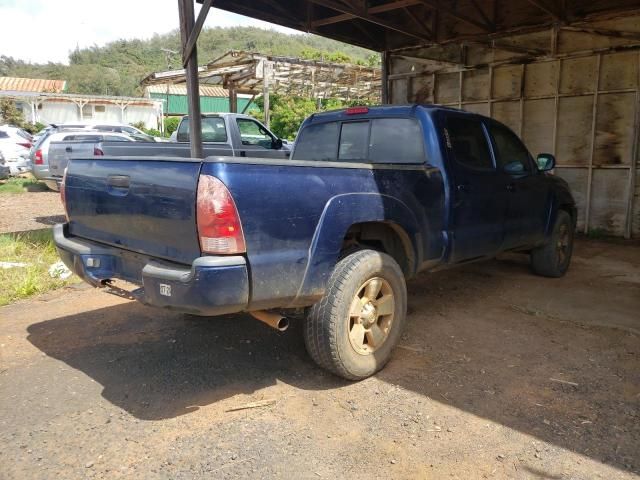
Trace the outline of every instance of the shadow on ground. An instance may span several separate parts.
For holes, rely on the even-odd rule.
[[[56,224],[66,222],[66,219],[64,215],[52,215],[48,216],[39,216],[34,219],[37,223],[44,225],[52,226]]]
[[[543,308],[522,307],[538,288],[560,299],[565,290],[583,288],[581,266],[564,280],[548,280],[532,277],[521,260],[509,259],[421,277],[410,283],[409,326],[389,365],[377,378],[556,445],[620,468],[633,470],[640,467],[640,449],[638,337],[623,330],[580,327],[567,318],[556,318]],[[316,368],[307,357],[298,324],[282,335],[244,315],[207,319],[192,319],[132,303],[128,303],[30,325],[28,340],[41,351],[87,374],[104,387],[103,397],[142,420],[153,420],[174,417],[240,393],[251,393],[280,381],[308,391],[341,388],[348,384]],[[605,285],[592,288],[594,297]],[[601,303],[592,296],[593,309]]]

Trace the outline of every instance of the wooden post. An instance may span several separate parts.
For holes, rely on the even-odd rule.
[[[263,93],[264,115],[264,123],[267,128],[271,127],[270,126],[270,90],[269,85],[270,81],[269,76],[269,69],[267,64],[268,60],[264,59],[262,63],[263,71]]]
[[[186,52],[190,35],[195,25],[193,0],[178,0],[180,23],[181,41],[183,56],[183,63],[186,59],[185,73],[186,71],[186,82],[188,102],[188,109],[190,128],[190,153],[193,158],[203,158],[201,114],[197,58],[197,47],[194,45],[188,58],[184,59],[184,53]]]
[[[228,86],[229,98],[229,111],[232,113],[237,113],[237,94],[235,82],[231,81],[230,81],[227,86]]]
[[[386,50],[381,53],[382,66],[381,64],[381,85],[382,89],[381,96],[381,103],[386,104],[390,103],[389,78],[389,54]]]

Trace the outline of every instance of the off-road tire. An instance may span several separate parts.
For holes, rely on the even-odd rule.
[[[308,310],[304,323],[304,339],[308,353],[319,366],[339,376],[349,380],[360,380],[368,377],[383,368],[389,360],[393,349],[399,341],[405,323],[407,300],[406,284],[402,270],[393,258],[384,253],[367,249],[352,253],[339,260],[331,275],[324,297]],[[352,345],[349,335],[352,302],[364,284],[375,278],[382,279],[393,296],[393,318],[386,334],[385,340],[375,350],[367,354],[358,353]]]
[[[561,277],[565,274],[569,267],[573,250],[574,228],[574,223],[569,213],[563,210],[559,210],[550,239],[546,244],[533,250],[530,255],[531,263],[531,267],[534,273],[543,276],[556,278]]]

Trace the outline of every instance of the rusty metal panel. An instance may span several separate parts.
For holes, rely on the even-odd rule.
[[[436,102],[443,104],[456,102],[459,100],[460,82],[460,74],[456,72],[452,73],[436,74]]]
[[[525,82],[524,91],[526,97],[549,96],[555,95],[557,82],[558,68],[558,62],[554,61],[543,62],[528,64],[525,68]]]
[[[591,137],[593,102],[593,96],[579,96],[559,98],[558,126],[557,137],[557,160],[559,165],[587,165],[589,162],[591,147]]]
[[[635,238],[640,237],[640,169],[637,169],[635,173],[635,182],[634,195],[632,201],[633,206],[632,211],[631,225],[632,235]]]
[[[596,122],[596,139],[594,155],[594,165],[630,165],[634,139],[635,93],[625,93],[621,94],[599,94],[598,99]]]
[[[582,57],[563,60],[560,82],[560,94],[575,94],[590,93],[595,92],[597,64],[596,56],[590,56],[588,57]]]
[[[555,101],[552,97],[548,99],[525,100],[524,105],[523,127],[522,138],[529,150],[534,156],[541,152],[549,153],[553,153],[554,105]]]
[[[615,235],[624,236],[626,219],[628,180],[629,171],[626,169],[594,169],[593,174],[591,200],[590,229],[600,229]]]
[[[486,100],[489,98],[490,88],[490,73],[488,68],[480,69],[463,72],[462,99],[464,101],[471,101]]]
[[[586,168],[555,168],[555,174],[568,182],[571,187],[572,192],[575,199],[578,213],[577,218],[577,228],[581,230],[584,228],[585,219],[586,197],[587,192],[588,172]]]
[[[520,101],[507,101],[505,102],[495,102],[493,105],[493,118],[505,124],[515,132],[520,133]]]
[[[602,56],[601,70],[600,75],[600,90],[609,90],[634,89],[638,87],[639,76],[638,71],[639,67],[638,62],[638,56],[637,52],[624,52],[605,55]]]
[[[482,115],[489,116],[489,102],[481,102],[479,103],[468,103],[463,106],[463,109],[470,112],[477,113]]]
[[[496,99],[505,98],[512,98],[519,97],[521,93],[522,81],[522,67],[519,65],[507,65],[493,69],[494,71],[492,98]]]

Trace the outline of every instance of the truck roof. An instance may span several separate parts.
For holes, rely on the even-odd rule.
[[[362,117],[366,118],[388,116],[415,116],[416,109],[422,109],[431,112],[440,110],[449,111],[453,111],[472,114],[469,112],[445,106],[430,104],[406,104],[402,105],[392,105],[368,106],[344,108],[325,112],[314,113],[307,119],[305,123],[312,123],[315,121],[332,121],[343,120],[346,118],[357,118]],[[362,112],[357,110],[362,108]]]

